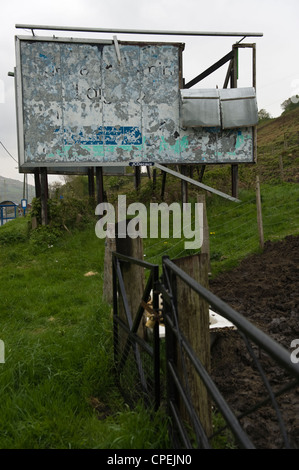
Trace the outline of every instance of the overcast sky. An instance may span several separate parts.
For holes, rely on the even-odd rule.
[[[255,42],[257,47],[257,96],[259,109],[265,108],[274,118],[281,114],[281,102],[299,92],[299,0],[208,0],[110,0],[10,0],[2,4],[0,36],[1,59],[0,64],[0,143],[0,176],[23,180],[23,175],[18,173],[18,166],[14,159],[18,160],[14,80],[7,72],[13,71],[15,66],[15,35],[31,35],[32,32],[14,28],[16,24],[68,26],[77,27],[134,29],[188,31],[245,32],[261,32],[265,35],[261,38],[248,38],[242,42]],[[118,39],[150,41],[159,40],[185,43],[183,70],[184,77],[187,81],[193,78],[230,51],[233,43],[241,38],[223,38],[175,36],[137,36],[117,34]],[[237,86],[251,86],[250,62],[251,64],[250,50],[240,50],[240,79]],[[219,72],[200,83],[200,87],[211,88],[222,87],[227,68],[225,65]],[[54,32],[58,36],[95,37],[89,33],[79,34]],[[98,38],[112,39],[114,32],[110,34],[97,34]],[[54,33],[41,31],[36,34],[49,36]]]

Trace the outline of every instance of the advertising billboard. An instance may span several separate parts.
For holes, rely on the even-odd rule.
[[[182,58],[184,43],[158,43],[114,41],[16,36],[16,82],[19,164],[20,169],[32,168],[45,166],[49,168],[88,166],[123,166],[145,162],[165,164],[249,163],[254,161],[254,122],[243,120],[239,127],[238,118],[231,128],[225,128],[217,121],[207,126],[200,124],[206,120],[194,118],[191,125],[186,125],[183,119],[184,101],[190,97],[204,104],[204,110],[217,103],[214,99],[207,100],[205,94],[183,95]],[[231,114],[240,106],[237,102],[234,109],[233,99],[242,99],[242,95],[230,98]],[[242,103],[250,103],[246,95]]]

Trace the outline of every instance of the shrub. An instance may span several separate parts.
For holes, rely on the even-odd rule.
[[[26,218],[21,217],[8,222],[4,226],[0,227],[0,245],[9,245],[13,244],[17,242],[24,242],[28,240],[28,229],[27,222]]]
[[[89,198],[79,199],[71,197],[60,199],[48,199],[48,217],[50,226],[60,229],[66,229],[79,228],[88,222],[92,220],[96,203]],[[31,219],[36,216],[38,224],[41,224],[41,202],[39,198],[35,198],[32,202]]]
[[[39,225],[36,229],[31,231],[30,238],[30,245],[34,248],[38,248],[39,251],[42,251],[54,245],[61,236],[62,235],[62,231],[56,227]]]

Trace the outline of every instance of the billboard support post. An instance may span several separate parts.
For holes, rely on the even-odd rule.
[[[47,209],[48,202],[48,187],[47,168],[43,166],[40,170],[41,176],[40,184],[41,188],[41,217],[42,225],[48,225],[48,207]]]
[[[101,167],[96,167],[96,190],[97,200],[97,204],[104,202],[104,193],[103,174],[103,168]]]

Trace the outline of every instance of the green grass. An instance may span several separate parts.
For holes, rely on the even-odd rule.
[[[241,203],[223,205],[223,210],[217,210],[216,205],[208,207],[208,215],[210,208],[209,226],[211,234],[210,236],[211,258],[213,262],[213,275],[217,275],[218,272],[228,269],[238,264],[240,260],[253,253],[260,251],[257,218],[255,191],[251,190],[241,190],[240,195]],[[277,185],[261,185],[262,212],[264,237],[265,243],[269,240],[273,241],[284,238],[288,235],[299,235],[299,213],[298,209],[299,189],[298,185],[294,183],[282,183]]]
[[[28,235],[26,219],[19,219],[1,228],[0,237],[5,241],[1,246],[0,278],[1,290],[0,337],[5,343],[5,363],[0,365],[0,418],[1,422],[0,437],[0,448],[136,448],[165,446],[167,432],[156,434],[158,414],[152,422],[152,416],[140,407],[133,411],[129,411],[115,387],[113,371],[112,328],[111,306],[102,301],[104,242],[95,236],[94,224],[90,224],[85,230],[63,235],[53,245],[41,244],[39,254],[36,244],[31,245]],[[110,407],[107,420],[99,420],[99,409]],[[83,275],[90,271],[99,273],[88,278]],[[26,234],[27,239],[19,240],[19,233]],[[17,238],[13,244],[11,232]],[[138,431],[133,431],[138,421]]]
[[[95,222],[89,222],[83,229],[70,231],[40,230],[30,236],[27,219],[17,219],[0,228],[0,279],[1,291],[0,338],[5,344],[5,363],[0,365],[0,448],[41,448],[164,449],[170,446],[167,431],[167,421],[162,411],[154,416],[138,403],[135,410],[129,410],[115,385],[113,370],[113,346],[111,306],[102,300],[103,283],[104,241],[95,236]],[[236,265],[245,257],[260,250],[256,218],[255,191],[242,189],[240,193],[241,203],[229,202],[216,196],[206,197],[210,236],[211,272],[213,276]],[[283,183],[275,185],[261,185],[265,240],[278,240],[292,234],[299,235],[299,186],[293,183]],[[161,264],[161,255],[168,255],[172,258],[195,253],[184,249],[184,240],[171,238],[167,239],[144,239],[145,260]],[[83,275],[90,271],[99,273],[89,277]]]
[[[257,222],[256,201],[255,191],[242,189],[239,196],[241,202],[237,203],[226,200],[214,195],[206,198],[208,223],[209,227],[210,254],[212,273],[213,277],[223,271],[230,269],[238,264],[245,257],[260,251],[259,239]],[[264,235],[265,242],[269,240],[275,241],[292,234],[299,235],[299,185],[294,183],[281,183],[276,185],[263,184],[261,189]],[[169,239],[144,239],[144,249],[147,261],[159,264],[163,255],[175,258],[189,255],[200,251],[184,250],[184,239],[171,238]]]

